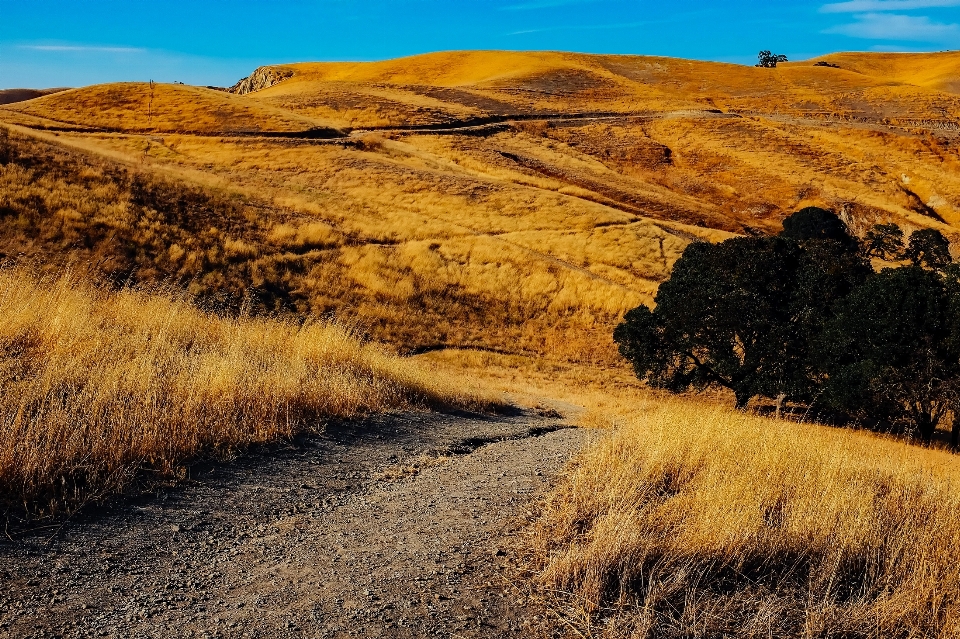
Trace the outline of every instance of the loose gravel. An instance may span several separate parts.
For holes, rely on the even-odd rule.
[[[494,418],[424,414],[379,417],[241,457],[232,463],[213,465],[177,487],[113,505],[68,521],[58,531],[37,531],[0,543],[0,637],[325,637],[546,637],[554,632],[544,611],[511,582],[510,540],[521,524],[525,509],[589,436],[548,412],[530,412]]]

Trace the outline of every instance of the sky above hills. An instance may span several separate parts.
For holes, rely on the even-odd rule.
[[[451,0],[173,0],[158,2],[119,0],[0,0],[0,88],[70,86],[125,80],[181,81],[190,84],[230,85],[260,64],[330,60],[374,60],[449,49],[571,50],[580,52],[661,55],[751,64],[761,48],[801,59],[841,50],[932,51],[960,48],[960,0],[870,0],[750,2],[743,0]]]

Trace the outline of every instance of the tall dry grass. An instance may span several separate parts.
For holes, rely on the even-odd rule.
[[[540,584],[560,596],[570,622],[591,637],[960,637],[960,461],[954,456],[868,435],[763,418],[703,403],[668,400],[629,407],[613,418],[616,430],[585,451],[556,490],[545,501],[532,546],[541,567]]]
[[[639,223],[602,229],[591,236],[589,251],[582,251],[581,242],[563,233],[532,233],[499,237],[465,226],[472,211],[453,213],[456,221],[444,221],[440,214],[447,209],[429,182],[409,180],[409,203],[421,212],[399,209],[385,199],[373,213],[355,205],[356,201],[372,202],[383,195],[373,172],[355,171],[357,198],[338,198],[317,209],[301,210],[300,185],[287,175],[280,190],[292,208],[269,203],[273,186],[245,195],[176,180],[160,172],[134,171],[105,159],[13,132],[5,140],[0,126],[0,257],[10,256],[47,272],[58,272],[64,265],[89,264],[110,279],[147,284],[174,282],[205,303],[236,310],[246,296],[253,312],[355,318],[373,338],[407,352],[439,345],[492,347],[500,350],[535,351],[553,359],[599,357],[608,362],[617,356],[610,334],[624,311],[653,294],[656,282],[631,275],[636,272],[662,279],[666,267],[663,246],[672,260],[684,243],[662,230]],[[223,143],[224,149],[246,158],[268,156],[258,173],[265,176],[306,156]],[[328,149],[313,159],[328,170]],[[220,143],[208,141],[200,146],[208,151],[220,148]],[[584,253],[583,257],[563,254],[570,246]],[[304,183],[326,180],[311,173]],[[178,144],[185,155],[200,152]],[[567,263],[551,255],[550,250],[572,261]],[[341,181],[349,171],[341,169],[335,177]]]
[[[70,275],[40,281],[25,270],[0,269],[0,500],[5,506],[35,514],[49,513],[82,500],[120,488],[138,471],[147,470],[162,477],[173,477],[184,462],[202,453],[224,454],[249,445],[288,437],[305,429],[321,429],[325,419],[400,408],[479,405],[470,392],[439,381],[428,370],[359,341],[344,327],[312,321],[301,325],[271,319],[227,318],[201,312],[172,293],[134,291],[108,292]]]

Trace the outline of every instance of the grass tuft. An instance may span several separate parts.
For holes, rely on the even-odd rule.
[[[954,456],[864,434],[759,417],[701,403],[661,399],[657,405],[635,405],[615,418],[616,429],[585,452],[544,504],[533,546],[541,568],[540,583],[586,612],[579,624],[603,637],[955,637],[960,630],[960,565],[960,526],[958,522],[960,467]]]
[[[484,399],[437,379],[428,369],[390,355],[374,344],[363,343],[342,326],[319,322],[295,323],[273,319],[229,318],[201,312],[175,293],[158,289],[110,292],[69,274],[44,281],[23,270],[0,269],[0,497],[6,506],[37,515],[54,513],[86,499],[122,488],[138,471],[149,470],[155,477],[175,477],[185,462],[201,454],[226,455],[247,446],[289,437],[301,431],[322,429],[325,420],[378,411],[430,407],[483,408]]]

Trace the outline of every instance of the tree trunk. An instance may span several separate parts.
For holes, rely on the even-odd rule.
[[[950,416],[950,448],[955,452],[960,451],[960,415],[958,415],[956,409],[951,408],[944,413],[944,419]]]
[[[928,411],[925,410],[920,412],[916,420],[917,426],[917,432],[920,438],[924,443],[928,444],[932,441],[937,425],[937,418]]]
[[[781,418],[781,414],[783,403],[786,397],[786,396],[783,392],[777,396],[776,401],[776,407],[775,418],[779,420]]]

